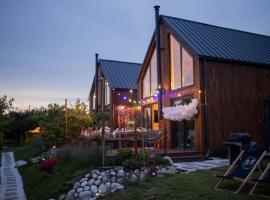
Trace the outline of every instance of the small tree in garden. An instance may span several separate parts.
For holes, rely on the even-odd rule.
[[[65,135],[65,126],[64,111],[64,107],[57,104],[49,104],[47,109],[42,120],[41,120],[39,124],[43,128],[44,132],[44,138],[52,145],[57,145],[62,143],[64,139]]]
[[[111,114],[108,112],[101,112],[94,114],[94,122],[97,126],[102,127],[102,163],[104,167],[105,161],[105,125],[109,123],[111,120]]]

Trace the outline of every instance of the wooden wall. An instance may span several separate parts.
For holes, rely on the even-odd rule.
[[[209,125],[210,145],[211,151],[216,151],[222,142],[226,140],[231,133],[236,132],[248,132],[252,135],[252,139],[258,142],[261,147],[265,147],[267,141],[264,141],[265,136],[263,122],[263,113],[262,100],[270,100],[270,68],[264,68],[256,66],[209,61],[207,62],[208,76],[207,92],[208,104]]]
[[[173,34],[165,25],[161,25],[160,29],[161,31],[161,61],[162,71],[161,73],[162,85],[165,90],[165,94],[163,96],[163,107],[167,107],[172,105],[172,100],[186,97],[191,95],[199,100],[199,114],[196,116],[195,121],[196,140],[197,146],[197,151],[202,153],[204,150],[204,146],[203,123],[203,109],[204,111],[202,94],[199,92],[202,88],[201,75],[201,70],[199,66],[199,59],[193,54],[194,64],[194,83],[193,85],[172,91],[170,91],[170,70],[169,47],[168,34]],[[142,72],[138,82],[138,100],[142,99],[142,90],[143,84],[142,86],[143,78],[145,73],[153,51],[155,47],[155,37],[149,45],[149,49],[145,58],[145,60],[142,66]],[[164,130],[165,125],[167,128],[168,141],[167,146],[168,148],[172,148],[173,139],[172,136],[173,135],[172,130],[171,121],[164,119],[159,123],[160,130]],[[179,42],[188,50],[188,48],[184,46],[180,40]],[[163,148],[163,141],[161,146]],[[178,96],[180,93],[180,97]]]

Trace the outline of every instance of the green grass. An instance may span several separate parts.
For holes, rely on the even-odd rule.
[[[89,159],[80,159],[75,161],[66,158],[62,158],[57,165],[57,171],[55,175],[50,176],[40,172],[37,169],[39,164],[33,164],[29,162],[29,164],[25,166],[20,167],[19,171],[22,176],[24,185],[24,189],[26,194],[27,200],[46,200],[50,198],[55,198],[57,199],[59,195],[66,192],[71,189],[71,185],[66,183],[75,177],[81,176],[91,169],[93,165],[97,164],[98,159],[95,157],[89,157]],[[9,150],[14,151],[16,161],[21,159],[28,161],[31,157],[36,156],[41,154],[41,148],[35,145],[28,145],[26,146],[10,148]]]
[[[83,166],[73,162],[63,162],[65,161],[59,163],[57,167],[59,171],[55,175],[49,176],[45,174],[37,171],[37,165],[31,165],[20,168],[20,172],[23,178],[25,192],[28,200],[46,200],[53,197],[56,198],[61,194],[71,189],[71,186],[66,182],[69,181],[77,175],[81,175],[89,169],[89,166],[85,165]]]
[[[154,177],[148,178],[144,181],[133,183],[129,183],[124,191],[119,192],[116,194],[111,194],[105,197],[104,200],[119,200],[123,199],[134,200],[180,200],[200,200],[204,199],[211,200],[226,200],[231,199],[244,200],[248,199],[252,200],[258,199],[258,197],[251,197],[247,195],[247,194],[251,186],[247,186],[243,192],[239,194],[235,194],[228,192],[223,192],[214,190],[215,185],[218,181],[215,175],[224,174],[225,168],[220,169],[203,171],[199,171],[193,172],[189,174],[183,175],[179,174],[171,175],[167,175],[163,177]],[[226,182],[224,186],[228,189],[236,186],[230,182]]]

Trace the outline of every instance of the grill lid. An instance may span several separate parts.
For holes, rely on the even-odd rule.
[[[251,140],[250,134],[245,132],[240,132],[238,133],[233,133],[229,136],[228,141],[229,142],[238,142],[245,143],[249,143]]]

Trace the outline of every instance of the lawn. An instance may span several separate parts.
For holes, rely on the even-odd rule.
[[[145,181],[133,183],[128,184],[125,190],[116,194],[112,194],[105,197],[104,200],[118,200],[122,199],[135,200],[186,200],[200,200],[204,199],[211,200],[222,200],[235,199],[239,200],[254,199],[258,199],[258,197],[251,197],[247,195],[250,188],[250,186],[246,187],[244,192],[239,194],[235,194],[228,192],[223,192],[214,190],[215,185],[217,182],[216,174],[223,174],[226,168],[220,168],[215,170],[199,171],[193,172],[189,174],[183,175],[178,174],[172,175],[168,175],[164,177],[155,177],[147,178]],[[224,185],[228,188],[228,183]],[[231,183],[229,186],[232,187]]]

